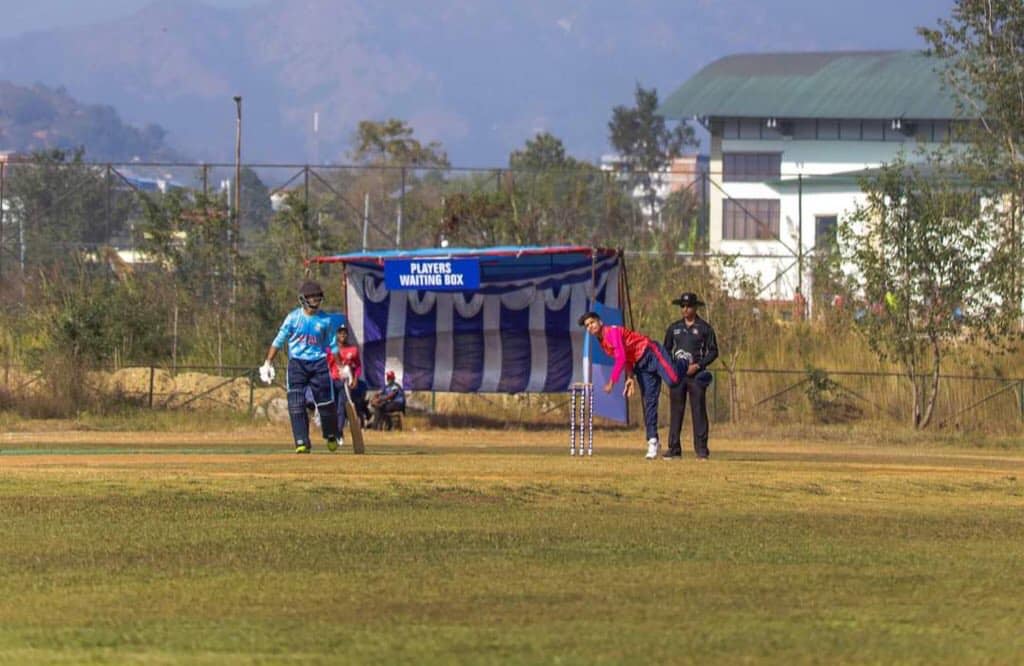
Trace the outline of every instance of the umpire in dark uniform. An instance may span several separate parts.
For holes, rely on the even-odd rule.
[[[664,346],[674,359],[684,359],[688,361],[688,367],[684,381],[670,390],[670,417],[668,449],[663,458],[669,459],[682,457],[680,436],[686,403],[689,396],[693,425],[693,446],[697,458],[703,460],[709,457],[708,441],[709,429],[706,401],[706,391],[712,380],[712,374],[706,369],[718,356],[718,348],[715,333],[711,325],[697,315],[697,307],[704,304],[695,293],[685,292],[671,303],[681,306],[682,318],[669,325],[665,333]]]

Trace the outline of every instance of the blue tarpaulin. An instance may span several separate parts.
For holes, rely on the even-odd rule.
[[[315,263],[341,263],[345,265],[347,313],[350,330],[360,347],[367,380],[373,386],[383,385],[385,370],[393,370],[405,389],[462,392],[560,392],[583,379],[583,331],[575,321],[596,302],[617,309],[620,305],[621,256],[617,250],[570,246],[550,247],[517,247],[445,248],[356,253],[314,258]],[[476,259],[479,263],[479,287],[465,290],[388,289],[385,279],[386,262],[412,260]]]

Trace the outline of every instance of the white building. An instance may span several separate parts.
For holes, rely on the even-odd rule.
[[[660,110],[667,118],[683,119],[696,118],[710,133],[709,241],[711,253],[736,256],[735,269],[754,279],[763,299],[783,301],[811,295],[810,268],[817,247],[834,242],[837,222],[863,200],[858,175],[893,160],[901,151],[908,160],[914,161],[919,144],[934,144],[948,139],[956,113],[953,95],[944,89],[936,60],[917,52],[835,52],[734,55],[711,63],[673,93]]]

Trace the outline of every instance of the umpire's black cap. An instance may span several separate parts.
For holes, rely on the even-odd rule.
[[[694,292],[685,292],[680,295],[680,297],[671,302],[682,307],[689,306],[697,307],[705,305]]]

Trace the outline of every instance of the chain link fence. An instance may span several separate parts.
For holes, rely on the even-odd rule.
[[[734,372],[719,370],[707,394],[709,415],[712,423],[765,424],[850,424],[873,421],[909,426],[913,400],[908,378],[897,373],[808,370],[741,369]],[[142,408],[169,410],[219,409],[247,413],[254,417],[284,420],[288,417],[282,385],[266,386],[259,382],[255,368],[193,366],[172,368],[150,365],[91,372],[83,380],[90,390],[111,401]],[[1024,378],[984,376],[942,375],[932,423],[940,429],[994,432],[1019,432],[1024,425]],[[446,394],[420,391],[409,393],[410,408],[435,423],[468,424],[496,427],[531,425],[561,426],[568,423],[568,398],[566,394]],[[33,395],[46,390],[41,373],[7,363],[2,369],[0,389],[7,407],[17,409],[18,400],[31,400]],[[663,394],[661,423],[668,424],[668,399]],[[630,406],[634,422],[641,409],[636,398]]]

